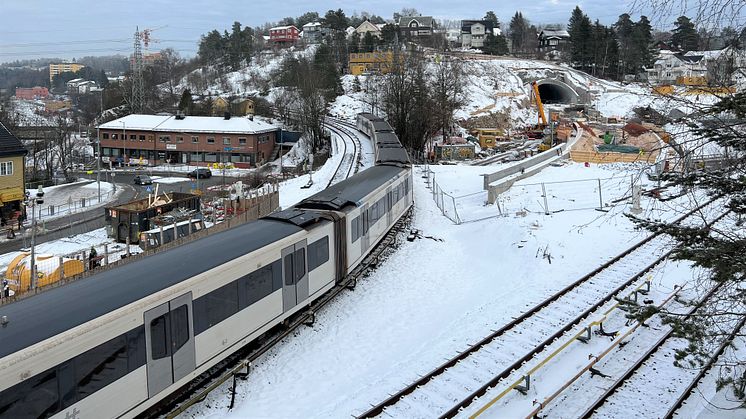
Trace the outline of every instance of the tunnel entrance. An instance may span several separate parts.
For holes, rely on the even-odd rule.
[[[577,102],[577,95],[569,87],[549,82],[545,82],[538,85],[539,92],[542,102],[546,104],[560,103],[563,104],[572,104]]]

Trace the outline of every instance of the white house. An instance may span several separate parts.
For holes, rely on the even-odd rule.
[[[652,68],[646,70],[647,75],[650,82],[658,84],[671,84],[675,83],[679,77],[707,77],[707,67],[702,55],[685,55],[674,53],[661,51],[659,57],[655,62]]]
[[[366,33],[370,33],[377,38],[381,38],[381,32],[380,28],[376,25],[365,19],[354,31],[359,34],[362,38]]]

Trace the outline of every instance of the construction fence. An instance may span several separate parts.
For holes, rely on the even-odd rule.
[[[509,190],[499,195],[494,205],[487,204],[487,190],[461,195],[455,195],[444,190],[438,182],[434,173],[426,168],[422,175],[428,189],[430,189],[432,198],[443,215],[456,224],[461,224],[486,220],[491,218],[513,216],[517,214],[533,213],[549,215],[557,212],[584,210],[594,210],[605,211],[617,203],[631,197],[632,186],[636,179],[627,176],[563,181],[513,185]]]

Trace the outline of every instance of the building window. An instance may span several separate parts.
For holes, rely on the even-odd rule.
[[[180,136],[175,138],[177,143],[182,143],[184,142],[184,138]]]
[[[261,144],[267,143],[269,140],[269,135],[265,134],[266,135],[262,135],[258,136],[258,143]]]
[[[192,143],[199,143],[199,137],[197,136],[192,136],[191,139]]]
[[[0,162],[0,176],[8,176],[13,174],[13,163],[12,161],[8,161],[6,162]]]
[[[118,134],[115,133],[111,135],[111,139],[113,140],[117,140],[118,138]]]
[[[143,142],[146,138],[145,135],[139,135],[139,141]]]
[[[246,138],[239,138],[238,141],[239,141],[239,145],[246,145],[247,141]]]
[[[137,139],[137,135],[133,134],[132,133],[129,137],[129,138],[131,141],[135,141]]]
[[[230,145],[231,143],[231,139],[228,137],[224,137],[223,140],[223,144],[226,145]]]
[[[108,133],[103,133],[103,139],[109,139],[109,137],[110,137]]]
[[[163,143],[167,143],[170,142],[170,136],[164,135],[166,136],[159,136],[159,141]]]
[[[207,137],[207,143],[210,144],[214,144],[215,142],[215,141],[214,137]]]

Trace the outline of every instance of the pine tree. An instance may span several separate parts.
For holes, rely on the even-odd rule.
[[[516,12],[511,21],[509,27],[510,37],[512,44],[512,50],[514,55],[525,51],[526,38],[526,34],[528,23],[524,17],[523,17],[521,12]]]
[[[178,109],[183,112],[187,115],[191,114],[194,107],[194,102],[190,90],[186,89],[182,94],[178,105]]]
[[[617,21],[614,25],[619,51],[619,70],[622,75],[628,74],[631,68],[635,68],[637,51],[634,47],[632,40],[632,33],[634,29],[634,23],[631,19],[629,14],[625,13],[620,15]]]
[[[653,46],[653,41],[652,28],[650,22],[646,16],[641,16],[638,22],[634,24],[632,35],[632,43],[635,53],[634,58],[635,56],[634,66],[630,68],[637,74],[644,71],[644,68],[649,68],[654,64],[656,53],[652,50]]]
[[[672,44],[683,51],[696,51],[699,47],[700,40],[696,28],[689,18],[685,16],[681,16],[676,20],[671,40]]]
[[[593,48],[591,44],[592,40],[592,25],[590,19],[582,11],[577,5],[572,14],[568,24],[568,32],[570,35],[571,49],[571,61],[573,66],[588,71],[590,70],[593,62]]]

